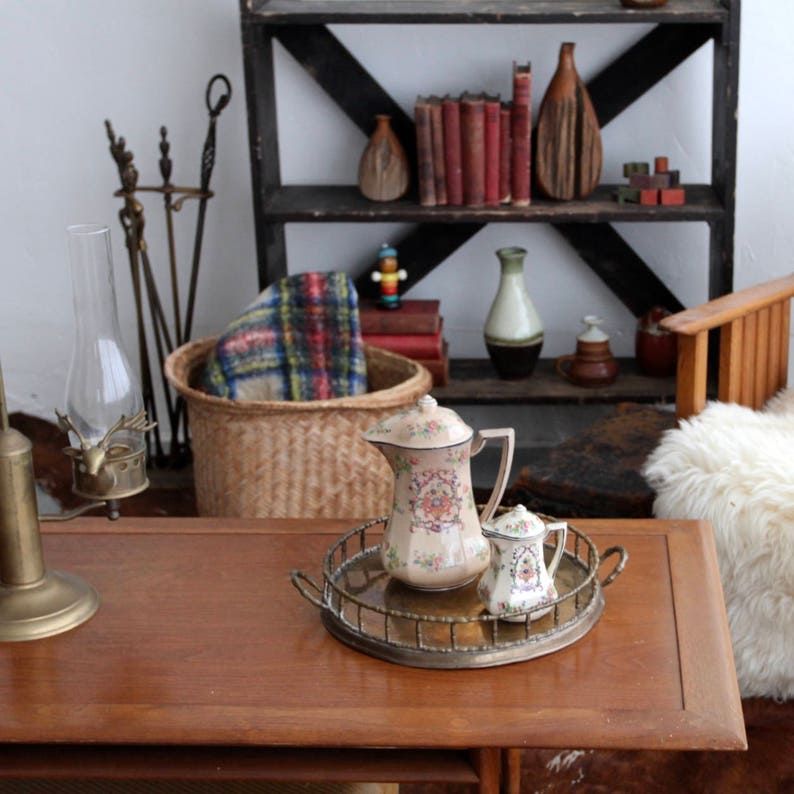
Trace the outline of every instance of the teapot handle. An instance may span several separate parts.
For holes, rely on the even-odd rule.
[[[472,457],[482,451],[489,438],[502,439],[502,452],[500,464],[493,490],[489,500],[480,516],[480,524],[484,523],[492,518],[501,500],[507,485],[507,477],[510,473],[514,451],[514,443],[515,433],[513,428],[501,428],[497,429],[487,429],[478,431],[472,443],[471,452]]]

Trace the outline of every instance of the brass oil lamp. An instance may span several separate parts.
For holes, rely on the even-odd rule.
[[[75,226],[68,229],[70,262],[72,270],[77,331],[67,387],[67,414],[57,413],[60,427],[71,436],[74,445],[64,450],[72,458],[73,492],[88,500],[85,505],[63,515],[38,516],[31,441],[10,426],[3,379],[0,369],[0,641],[31,640],[59,634],[83,624],[99,609],[99,595],[89,583],[72,574],[45,568],[40,529],[40,520],[66,520],[103,505],[110,519],[119,517],[118,501],[144,490],[149,484],[146,473],[144,433],[154,425],[147,424],[137,381],[121,346],[107,226]]]

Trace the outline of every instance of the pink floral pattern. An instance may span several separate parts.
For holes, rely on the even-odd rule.
[[[413,472],[409,486],[410,495],[409,500],[413,519],[412,532],[419,528],[432,532],[446,532],[462,529],[462,521],[460,515],[463,502],[460,492],[460,481],[457,472],[453,470],[427,471]]]

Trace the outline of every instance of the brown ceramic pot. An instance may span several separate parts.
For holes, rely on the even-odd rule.
[[[589,328],[577,338],[576,352],[558,357],[555,362],[557,373],[578,386],[593,387],[607,386],[614,382],[619,372],[619,363],[612,355],[608,336],[597,327],[602,320],[592,316],[587,316],[582,320]]]

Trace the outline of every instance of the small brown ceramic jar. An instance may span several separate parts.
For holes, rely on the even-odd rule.
[[[588,327],[577,339],[576,353],[561,356],[556,359],[555,366],[558,374],[575,384],[580,386],[593,387],[607,386],[614,382],[619,372],[619,364],[611,353],[608,335],[598,327],[603,320],[589,314],[582,320]]]

